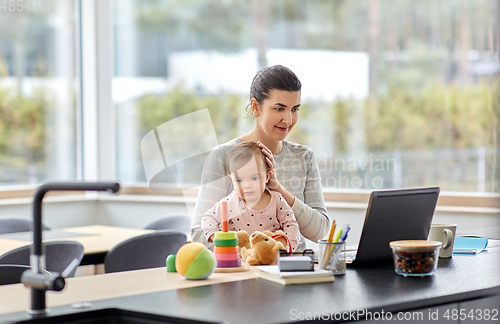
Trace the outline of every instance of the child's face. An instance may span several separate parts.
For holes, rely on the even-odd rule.
[[[265,189],[265,186],[270,176],[270,172],[267,171],[263,161],[256,161],[255,157],[247,163],[247,164],[231,174],[231,178],[235,192],[241,198],[251,207],[258,203]]]

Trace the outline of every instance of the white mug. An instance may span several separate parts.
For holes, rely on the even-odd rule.
[[[428,238],[429,241],[439,241],[443,243],[441,250],[440,248],[439,257],[442,258],[450,258],[452,255],[455,237],[457,225],[455,224],[432,224]]]

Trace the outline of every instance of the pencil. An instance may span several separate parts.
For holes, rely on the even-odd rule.
[[[325,269],[327,265],[326,262],[330,255],[331,257],[331,251],[330,251],[332,247],[328,244],[325,248],[325,254],[323,260],[323,269]],[[331,228],[327,242],[329,243],[333,242],[333,238],[336,227],[336,223],[335,220],[333,220]]]
[[[341,229],[340,228],[338,232],[335,236],[335,238],[333,242],[338,242],[340,238],[341,234],[342,236],[343,230]]]
[[[466,249],[453,249],[453,253],[462,254],[476,254],[477,252],[477,250],[473,249],[470,250]]]
[[[336,224],[335,220],[333,220],[331,228],[329,235],[328,242],[332,242],[333,240],[333,236],[335,231],[336,225]]]

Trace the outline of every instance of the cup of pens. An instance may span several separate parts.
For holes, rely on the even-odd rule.
[[[346,264],[345,241],[331,242],[327,240],[318,240],[319,255],[318,260],[320,269],[324,269],[332,271],[334,275],[344,275],[346,272]]]

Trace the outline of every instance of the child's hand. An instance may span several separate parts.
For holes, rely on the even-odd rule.
[[[213,234],[209,237],[208,242],[213,242],[214,234]]]

